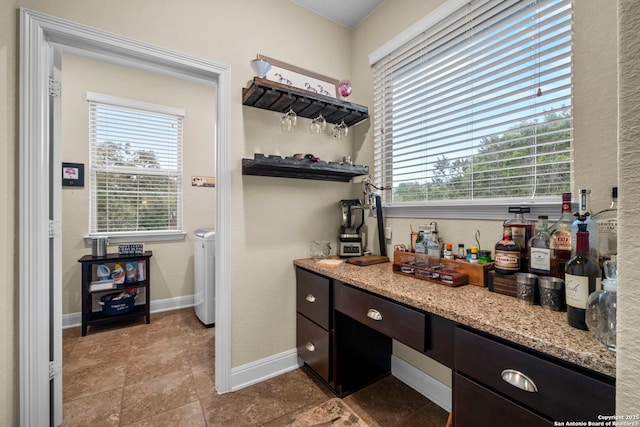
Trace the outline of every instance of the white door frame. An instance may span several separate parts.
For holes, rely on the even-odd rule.
[[[20,47],[19,196],[19,302],[20,426],[38,426],[49,425],[50,404],[49,381],[49,357],[50,295],[42,286],[49,283],[49,264],[49,192],[61,192],[60,188],[49,180],[50,160],[49,86],[48,75],[51,59],[48,53],[52,46],[71,53],[103,61],[180,78],[218,84],[216,164],[216,180],[217,200],[216,207],[215,314],[216,318],[215,351],[215,386],[219,394],[230,391],[231,366],[230,265],[230,180],[231,120],[230,67],[196,58],[31,10],[21,8],[20,13]]]

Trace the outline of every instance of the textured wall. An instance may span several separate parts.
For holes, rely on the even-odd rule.
[[[616,407],[618,415],[640,415],[640,402],[638,398],[640,386],[640,264],[637,257],[638,251],[637,235],[640,228],[640,45],[638,39],[640,32],[640,11],[637,0],[620,0],[618,4],[619,28],[619,165],[620,190],[619,236],[630,236],[619,240],[618,321],[617,389]]]

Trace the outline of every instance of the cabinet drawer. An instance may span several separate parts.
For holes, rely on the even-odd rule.
[[[334,301],[335,309],[368,326],[419,351],[425,351],[426,314],[352,287],[342,283],[335,283],[334,290],[335,297]]]
[[[486,427],[507,426],[530,427],[545,427],[554,426],[552,422],[520,406],[484,387],[458,374],[454,374],[454,400],[453,404],[454,422],[455,427]]]
[[[297,315],[297,348],[298,356],[323,379],[327,382],[330,382],[330,351],[331,333],[323,329],[299,313]]]
[[[330,280],[327,278],[300,268],[296,268],[297,292],[297,311],[301,313],[321,326],[325,329],[331,330],[330,301]]]
[[[615,387],[607,382],[555,363],[528,352],[509,346],[490,338],[457,327],[455,334],[455,370],[461,372],[492,389],[530,408],[558,421],[566,420],[597,421],[599,415],[611,415],[615,413]],[[521,379],[521,374],[531,379],[538,391],[525,391],[507,382],[503,375],[509,378],[508,370],[512,370],[511,379]]]

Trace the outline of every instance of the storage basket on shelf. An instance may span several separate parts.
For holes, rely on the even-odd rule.
[[[128,313],[133,310],[136,297],[138,292],[124,291],[122,292],[114,293],[102,296],[99,303],[102,307],[103,314],[108,315],[116,315]]]

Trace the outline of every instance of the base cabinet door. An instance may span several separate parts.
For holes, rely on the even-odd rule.
[[[457,373],[454,376],[454,422],[456,427],[486,427],[507,426],[530,427],[551,427],[554,423],[524,408],[494,392]]]
[[[540,354],[478,331],[457,327],[455,333],[454,385],[453,389],[454,401],[453,411],[457,426],[501,425],[536,426],[573,421],[582,425],[595,425],[602,421],[601,417],[615,414],[615,387],[612,379],[607,379],[598,374],[575,368]],[[480,419],[503,420],[499,423],[470,422],[474,412],[480,411],[484,414]],[[519,411],[523,419],[530,420],[528,424],[510,424],[512,414]],[[549,420],[550,424],[540,424],[543,420]],[[535,414],[542,418],[537,421]]]
[[[297,315],[297,346],[298,356],[326,382],[330,382],[331,376],[330,354],[331,332],[325,330],[299,313]]]

